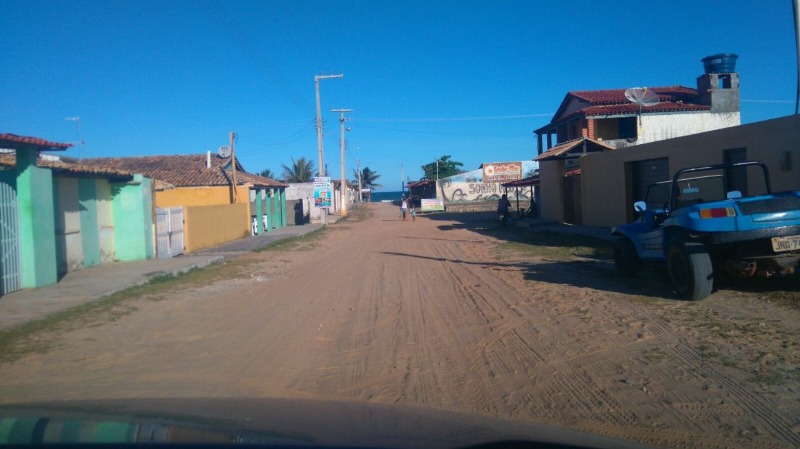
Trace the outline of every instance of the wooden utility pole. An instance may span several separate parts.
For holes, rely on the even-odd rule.
[[[232,197],[233,199],[233,203],[235,203],[237,199],[237,193],[236,170],[236,163],[234,143],[234,139],[235,135],[233,131],[231,131],[229,137],[230,141],[231,159],[232,180],[233,186],[233,193]]]
[[[347,215],[346,183],[345,176],[345,129],[344,125],[345,121],[344,113],[354,111],[351,109],[331,109],[331,112],[340,112],[340,130],[341,136],[340,141],[341,163],[340,195],[342,204],[341,211],[342,217]]]

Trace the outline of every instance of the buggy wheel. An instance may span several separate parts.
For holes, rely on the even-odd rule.
[[[671,282],[678,295],[683,299],[692,300],[700,300],[710,295],[712,291],[714,281],[713,268],[710,256],[703,243],[678,240],[672,243],[669,248],[667,258],[667,266]]]
[[[614,263],[618,274],[625,277],[636,277],[639,270],[639,259],[633,243],[628,238],[620,236],[614,239],[612,246],[614,255]]]

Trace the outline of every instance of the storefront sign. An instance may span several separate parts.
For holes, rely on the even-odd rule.
[[[522,162],[505,162],[503,163],[483,163],[483,183],[500,183],[518,180],[522,178]]]
[[[430,211],[444,211],[444,203],[443,199],[421,199],[421,211],[425,212]]]

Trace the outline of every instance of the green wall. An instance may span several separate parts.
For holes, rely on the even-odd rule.
[[[112,183],[114,234],[115,259],[121,261],[137,260],[154,257],[152,209],[152,180],[141,175],[136,175],[131,183]]]
[[[17,192],[20,232],[20,248],[22,275],[21,287],[26,288],[36,288],[57,283],[57,276],[54,211],[53,179],[51,170],[34,166],[37,154],[36,150],[20,149],[17,152]]]

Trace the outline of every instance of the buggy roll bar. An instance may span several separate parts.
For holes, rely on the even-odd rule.
[[[726,169],[740,167],[758,166],[762,168],[766,184],[766,189],[768,194],[772,194],[768,168],[763,162],[751,161],[747,162],[744,162],[728,164],[720,164],[698,167],[686,168],[678,170],[673,177],[670,200],[670,213],[677,208],[677,201],[679,190],[678,181],[680,176],[686,173],[705,171]]]

